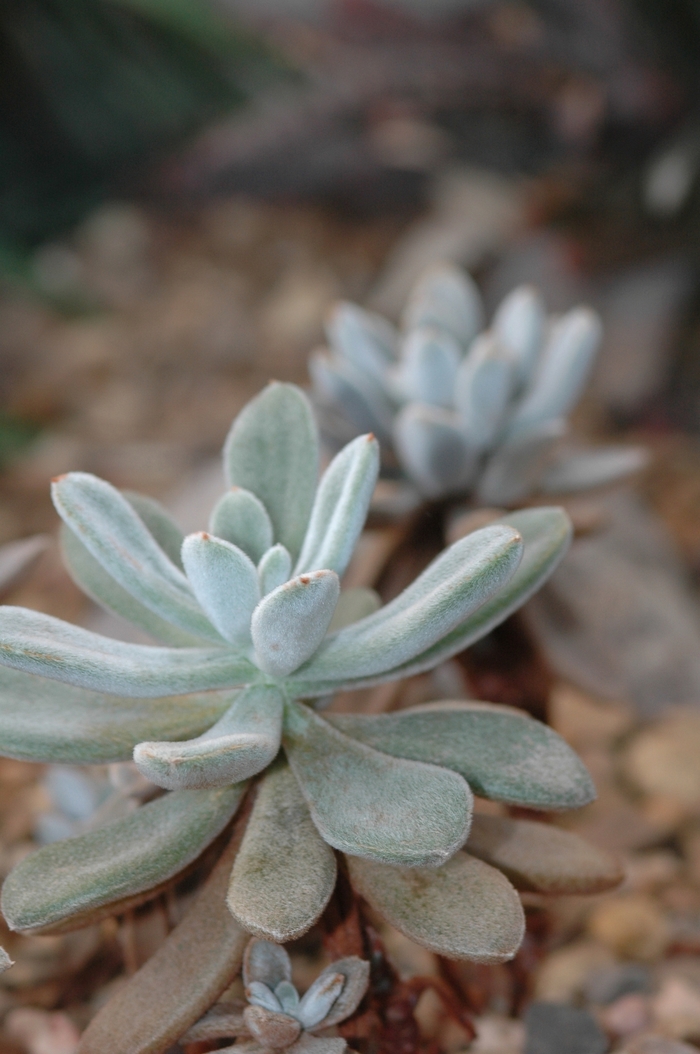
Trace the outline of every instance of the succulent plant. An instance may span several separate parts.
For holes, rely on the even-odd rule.
[[[429,269],[415,286],[404,313],[401,333],[385,318],[343,301],[333,309],[327,327],[329,349],[316,352],[308,363],[323,429],[331,444],[371,429],[420,494],[428,499],[467,494],[480,504],[510,507],[534,493],[563,493],[612,482],[643,466],[645,454],[638,449],[622,446],[575,452],[562,450],[567,416],[581,394],[598,350],[602,323],[594,311],[580,306],[559,317],[547,317],[540,296],[533,287],[519,286],[500,303],[489,329],[484,329],[484,311],[479,291],[470,277],[455,267],[444,265]]]
[[[415,940],[441,953],[493,963],[513,956],[523,936],[523,911],[508,874],[521,888],[562,891],[604,888],[619,878],[614,863],[565,832],[541,824],[473,817],[473,794],[536,809],[555,810],[583,806],[595,793],[584,765],[556,733],[517,710],[473,702],[439,702],[380,716],[319,714],[332,693],[401,678],[431,669],[489,631],[532,594],[553,570],[567,548],[571,524],[560,508],[532,508],[468,535],[440,554],[402,594],[382,607],[372,590],[340,590],[340,582],[362,528],[379,470],[378,443],[369,435],[353,440],[334,458],[317,484],[319,443],[310,403],[298,387],[274,383],[248,405],[235,420],[224,449],[224,464],[231,487],[214,507],[207,531],[184,537],[162,506],[81,472],[54,481],[53,500],[64,522],[62,547],[75,580],[104,607],[126,617],[163,643],[151,646],[113,640],[32,610],[0,606],[0,753],[19,759],[76,764],[133,761],[160,794],[128,815],[84,834],[45,846],[23,860],[4,882],[1,908],[13,930],[54,933],[119,913],[153,896],[189,867],[228,827],[256,776],[252,808],[234,858],[224,855],[213,887],[242,931],[280,943],[302,935],[321,915],[336,884],[336,849],[344,853],[352,885],[384,916]],[[213,949],[207,962],[214,999],[223,986]],[[191,1020],[171,1010],[184,1029],[207,1008],[194,1000]],[[128,1052],[161,1048],[124,1039]],[[106,1052],[104,1037],[82,1049]]]
[[[335,962],[325,968],[301,999],[292,982],[291,962],[284,948],[271,942],[255,939],[247,945],[243,960],[243,978],[248,1005],[222,1003],[215,1006],[186,1033],[182,1040],[187,1043],[235,1037],[249,1041],[223,1050],[245,1051],[249,1054],[262,1054],[273,1051],[289,1050],[294,1054],[342,1054],[348,1048],[343,1038],[332,1036],[317,1037],[315,1033],[334,1027],[353,1014],[361,1002],[369,984],[369,963],[353,955]]]

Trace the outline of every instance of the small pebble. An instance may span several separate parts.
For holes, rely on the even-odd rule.
[[[608,1049],[608,1040],[593,1016],[588,1011],[575,1008],[565,1004],[542,1002],[535,1002],[530,1005],[525,1016],[526,1037],[525,1041],[524,1054],[604,1054]]]
[[[600,1015],[600,1021],[606,1031],[619,1037],[626,1037],[642,1031],[650,1025],[650,1012],[648,998],[638,993],[632,993],[623,996],[605,1008]]]
[[[659,1035],[648,1034],[636,1038],[628,1043],[619,1054],[697,1054],[697,1048]]]
[[[634,993],[648,993],[652,988],[651,975],[648,967],[640,963],[628,963],[613,966],[599,971],[591,976],[586,986],[585,994],[589,1002],[601,1006],[606,1006],[627,995]]]
[[[650,1002],[654,1023],[659,1030],[676,1039],[700,1039],[700,990],[684,978],[671,976],[664,980],[659,991]]]
[[[671,931],[665,915],[654,899],[644,894],[622,894],[603,901],[595,907],[588,920],[589,933],[616,954],[622,957],[650,961],[657,959],[664,953],[671,940]]]

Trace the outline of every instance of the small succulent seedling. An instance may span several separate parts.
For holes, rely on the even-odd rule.
[[[455,267],[441,265],[426,272],[411,293],[400,334],[387,320],[350,303],[338,303],[326,326],[330,350],[315,353],[309,363],[322,423],[330,440],[371,429],[394,455],[406,476],[423,496],[433,500],[452,495],[470,495],[481,505],[512,506],[535,492],[562,493],[611,482],[639,468],[645,459],[638,449],[613,447],[589,452],[565,453],[560,449],[568,415],[585,385],[600,342],[601,324],[596,313],[581,306],[558,318],[547,318],[541,298],[532,287],[520,286],[502,301],[486,331],[481,296],[472,280]]]
[[[293,1054],[342,1054],[348,1048],[343,1038],[331,1036],[318,1037],[316,1033],[332,1028],[351,1016],[357,1009],[367,989],[369,981],[369,963],[355,956],[336,961],[326,968],[301,998],[291,980],[292,973],[290,958],[282,947],[267,941],[254,939],[248,944],[243,961],[243,978],[248,1005],[218,1004],[189,1030],[183,1039],[186,1043],[236,1037],[240,1040],[235,1046],[223,1049],[251,1054],[270,1054],[274,1051],[288,1050]]]
[[[482,636],[524,602],[550,574],[568,547],[571,525],[562,509],[540,508],[522,511],[463,538],[437,557],[403,593],[383,607],[371,590],[341,590],[340,583],[365,519],[380,465],[377,441],[371,436],[356,438],[339,453],[317,482],[319,446],[311,405],[298,387],[273,384],[250,403],[233,423],[223,457],[231,488],[214,507],[207,531],[185,537],[158,503],[119,491],[93,476],[76,472],[55,480],[52,496],[64,523],[63,546],[69,570],[89,595],[162,641],[157,645],[121,643],[32,610],[0,607],[0,752],[21,759],[79,764],[134,760],[142,774],[165,793],[115,822],[43,848],[23,860],[5,881],[1,907],[12,929],[52,933],[98,920],[148,899],[193,863],[228,826],[255,780],[252,808],[230,875],[226,900],[231,914],[248,933],[280,943],[302,935],[321,916],[336,883],[336,850],[345,854],[350,880],[375,909],[415,940],[441,953],[491,962],[511,958],[523,937],[523,911],[512,884],[539,891],[602,888],[618,879],[614,864],[573,837],[548,826],[507,821],[506,838],[493,818],[480,817],[471,840],[473,794],[531,808],[566,809],[583,805],[595,796],[590,777],[574,753],[552,730],[515,710],[474,702],[437,703],[382,716],[321,716],[319,710],[332,693],[405,677],[432,668]]]

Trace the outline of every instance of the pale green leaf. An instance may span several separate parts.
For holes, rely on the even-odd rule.
[[[430,267],[425,271],[412,290],[402,320],[406,331],[424,325],[438,327],[448,332],[465,347],[483,327],[484,313],[480,293],[471,277],[460,269],[450,264],[438,264]]]
[[[85,914],[94,920],[95,912],[160,885],[192,863],[223,829],[237,809],[245,790],[244,784],[222,789],[172,792],[146,805],[124,818],[80,836],[47,845],[24,859],[8,876],[2,888],[2,910],[10,928],[23,931],[47,930],[69,920],[77,922]]]
[[[408,333],[403,343],[399,365],[390,375],[392,387],[395,391],[399,402],[416,401],[447,408],[453,405],[455,382],[463,351],[457,341],[447,332],[427,327],[420,327]]]
[[[319,980],[329,973],[338,973],[344,975],[345,983],[329,1012],[321,1023],[319,1027],[323,1029],[333,1027],[353,1014],[357,1009],[368,988],[370,977],[370,963],[355,956],[351,956],[342,959],[336,960],[319,975]]]
[[[279,543],[266,550],[258,565],[258,577],[262,597],[280,586],[290,578],[291,572],[291,557],[287,549]]]
[[[379,446],[374,436],[366,435],[353,440],[334,458],[320,481],[300,556],[295,571],[296,575],[319,569],[331,569],[341,576],[346,569],[365,521],[379,471]]]
[[[381,598],[375,590],[365,587],[354,587],[349,589],[341,591],[335,611],[329,627],[330,634],[374,613],[381,607]]]
[[[253,610],[260,598],[260,592],[256,567],[248,555],[234,544],[204,532],[188,535],[182,546],[182,559],[190,584],[199,603],[212,623],[224,639],[235,645],[244,646],[250,642],[250,621]]]
[[[350,428],[350,433],[373,433],[383,444],[390,441],[392,422],[392,407],[381,386],[369,374],[364,373],[350,362],[337,355],[329,355],[321,350],[309,356],[308,368],[319,402],[329,408],[333,426],[338,427],[337,417],[341,416]]]
[[[471,442],[456,412],[421,402],[413,402],[406,405],[396,416],[393,427],[394,446],[404,470],[422,494],[430,499],[464,492],[472,482],[478,468],[479,449]]]
[[[340,588],[337,574],[331,570],[317,570],[290,580],[263,598],[253,613],[251,632],[257,662],[264,671],[276,677],[284,677],[296,669],[314,653],[325,636],[338,600]]]
[[[123,495],[141,519],[158,544],[175,566],[182,570],[181,555],[181,548],[184,537],[183,532],[165,507],[161,503],[149,496],[130,491],[122,491]]]
[[[224,446],[224,464],[229,482],[252,492],[261,500],[272,522],[275,541],[284,545],[295,558],[299,552],[306,529],[316,489],[319,457],[317,430],[309,400],[300,389],[292,385],[273,383],[247,405],[235,420]]]
[[[280,765],[265,775],[261,783],[244,838],[233,868],[228,896],[228,907],[245,928],[255,935],[280,943],[298,938],[318,920],[332,894],[336,878],[336,864],[334,852],[322,839],[312,820],[294,775],[286,765]],[[270,985],[273,980],[261,975],[259,979]]]
[[[533,373],[545,337],[546,316],[542,299],[534,287],[523,285],[513,290],[500,304],[494,315],[492,327],[499,340],[508,348],[512,355],[517,368],[519,385],[523,386],[528,383]]]
[[[266,939],[253,939],[248,944],[245,951],[243,962],[243,983],[247,988],[252,982],[259,981],[274,989],[281,981],[290,981],[292,976],[291,962],[285,949],[277,944]]]
[[[465,841],[471,817],[472,795],[466,782],[455,773],[433,766],[388,757],[340,733],[307,706],[292,702],[285,709],[284,742],[286,752],[316,825],[325,841],[336,848],[367,858],[412,866],[438,866],[450,857]]]
[[[345,983],[344,975],[337,972],[331,967],[322,973],[314,982],[307,991],[301,1001],[297,1013],[298,1019],[304,1028],[311,1029],[319,1026],[324,1020],[339,996]]]
[[[518,710],[486,703],[444,702],[429,704],[384,715],[338,714],[325,718],[347,735],[390,755],[444,766],[460,773],[477,795],[523,806],[552,810],[578,808],[595,799],[595,789],[588,771],[576,754],[555,731]]]
[[[369,312],[355,304],[345,301],[340,301],[333,307],[326,324],[326,331],[330,345],[333,349],[362,373],[368,375],[381,384],[386,370],[396,357],[398,335],[393,325],[380,314]]]
[[[258,497],[250,491],[240,487],[233,487],[220,498],[212,511],[209,522],[209,529],[211,533],[235,545],[250,557],[256,565],[263,555],[273,544],[273,527],[266,509]]]
[[[140,742],[134,749],[133,758],[140,771],[156,785],[170,790],[225,786],[247,779],[267,767],[280,751],[283,697],[275,686],[255,685],[241,691],[223,716],[198,738],[182,742]]]
[[[610,446],[596,449],[563,455],[548,467],[541,482],[542,491],[552,494],[562,494],[611,484],[643,469],[649,462],[648,452],[639,447],[623,446]]]
[[[447,957],[493,964],[512,959],[523,939],[525,928],[524,914],[517,893],[502,873],[461,851],[438,869],[415,869],[399,868],[348,856],[348,865],[353,886],[382,917],[411,940]]]
[[[491,445],[501,426],[516,380],[516,367],[509,352],[492,333],[486,333],[476,339],[459,369],[454,389],[454,403],[463,424],[466,436],[476,449],[482,450]]]

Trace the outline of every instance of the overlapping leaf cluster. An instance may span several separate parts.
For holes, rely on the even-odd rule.
[[[39,761],[99,763],[133,759],[143,774],[164,792],[129,816],[78,837],[46,846],[20,863],[4,883],[2,907],[10,926],[23,931],[56,932],[118,912],[153,895],[191,864],[227,827],[256,776],[253,809],[230,873],[226,904],[247,932],[279,942],[299,936],[319,918],[335,886],[338,849],[358,890],[395,925],[423,944],[450,955],[495,962],[513,955],[523,935],[523,912],[512,884],[542,891],[603,888],[618,877],[611,861],[547,826],[473,816],[473,794],[543,810],[581,806],[594,796],[590,777],[576,756],[553,731],[517,711],[482,703],[442,702],[382,716],[321,716],[317,709],[329,694],[429,670],[487,632],[531,595],[557,564],[569,544],[570,524],[560,508],[532,508],[467,536],[442,553],[401,595],[383,607],[371,590],[341,591],[340,582],[364,522],[378,473],[378,444],[370,435],[357,438],[340,452],[318,481],[319,443],[310,404],[299,388],[272,384],[238,415],[225,446],[224,461],[230,487],[212,511],[208,531],[184,537],[162,507],[81,472],[54,481],[54,501],[63,521],[67,567],[91,596],[163,642],[152,645],[123,643],[26,609],[0,607],[0,752],[12,757]]]
[[[589,452],[564,452],[561,441],[566,432],[566,417],[579,398],[595,358],[601,335],[600,319],[591,309],[579,307],[560,317],[547,317],[541,298],[531,286],[518,287],[501,302],[488,329],[479,291],[469,277],[452,266],[441,266],[428,270],[414,288],[404,313],[401,333],[382,317],[350,303],[337,304],[326,327],[330,350],[316,352],[309,364],[324,429],[331,441],[371,429],[394,455],[401,469],[421,494],[428,498],[468,494],[484,505],[511,506],[535,492],[562,493],[611,482],[639,468],[645,458],[639,449],[612,447]]]

